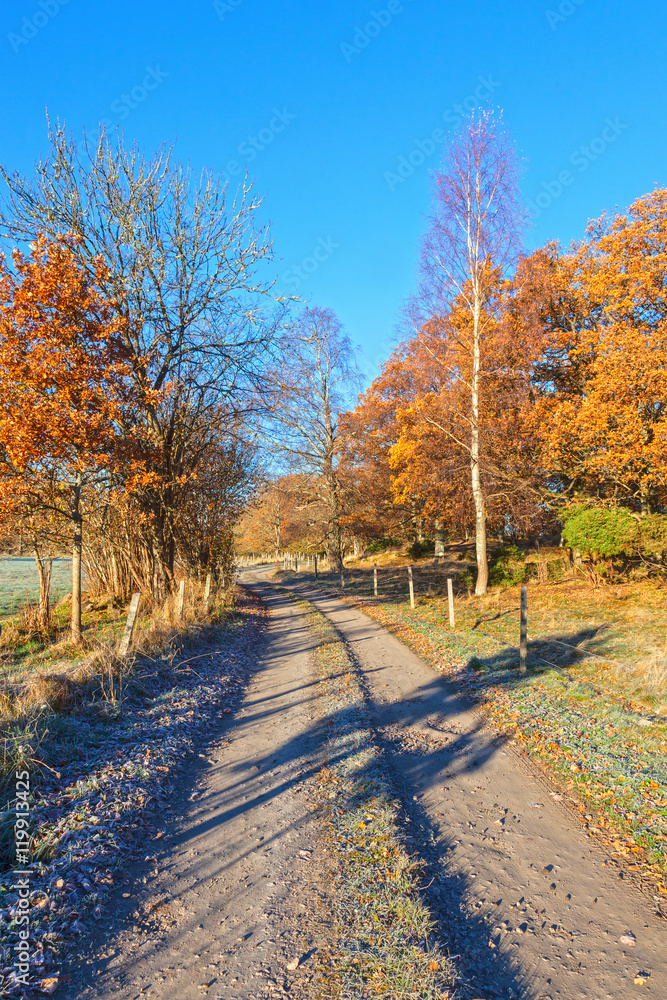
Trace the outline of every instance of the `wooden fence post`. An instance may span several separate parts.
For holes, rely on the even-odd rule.
[[[375,561],[374,566],[373,574],[374,586],[374,596],[377,597],[378,595],[378,581],[377,564]]]
[[[319,579],[318,578],[318,557],[316,553],[314,556],[314,572],[315,580]]]
[[[211,582],[211,574],[210,571],[207,575],[206,579],[204,597],[205,604],[208,609],[208,603],[210,598]]]
[[[453,596],[453,582],[451,578],[447,578],[448,603],[449,613],[449,621],[451,629],[455,627],[454,601]]]
[[[340,576],[340,584],[342,589],[346,588],[345,587],[345,584],[344,571],[343,567],[341,565]]]
[[[527,590],[526,586],[521,586],[520,626],[520,673],[526,673],[527,667]]]
[[[178,604],[178,619],[182,621],[184,609],[185,587],[185,579],[182,579],[180,582]]]
[[[294,571],[297,572],[298,572],[298,557],[299,556],[295,555],[294,560]]]
[[[125,628],[119,648],[119,658],[125,658],[129,650],[137,614],[141,593],[134,593],[132,596]]]
[[[414,610],[415,606],[414,591],[413,577],[413,573],[412,566],[408,566],[408,571],[409,589],[411,609]]]

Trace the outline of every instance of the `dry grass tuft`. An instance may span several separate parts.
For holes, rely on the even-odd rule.
[[[658,713],[667,715],[667,643],[660,646],[649,647],[644,657],[639,659],[632,668],[626,666],[619,668],[623,673],[634,685],[634,694],[655,699]]]
[[[38,722],[48,714],[117,714],[124,699],[145,698],[172,676],[176,658],[185,640],[195,641],[208,625],[224,619],[234,602],[235,593],[232,588],[211,598],[207,609],[204,605],[204,588],[195,586],[186,595],[183,619],[177,617],[178,594],[160,607],[144,597],[136,625],[130,655],[122,660],[117,653],[125,621],[125,611],[103,619],[103,627],[88,627],[79,645],[73,645],[68,635],[42,648],[32,656],[18,661],[11,656],[33,638],[26,628],[27,609],[4,625],[1,638],[3,652],[0,656],[4,670],[0,677],[0,744],[7,748],[18,733],[25,733],[26,745],[34,746],[39,729]],[[96,612],[106,612],[115,605],[113,599],[103,597],[85,603]],[[5,772],[0,765],[0,777]]]

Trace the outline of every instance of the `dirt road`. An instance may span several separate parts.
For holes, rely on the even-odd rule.
[[[438,921],[439,931],[462,974],[461,997],[592,1000],[641,996],[667,999],[667,926],[651,913],[650,901],[632,891],[541,781],[446,682],[373,621],[333,596],[295,587],[335,623],[358,667],[381,747],[403,803],[403,816],[411,851],[425,859],[427,876],[424,891]],[[254,570],[241,578],[270,605],[272,616],[266,646],[236,719],[183,778],[176,819],[165,818],[166,836],[146,848],[156,858],[154,875],[138,867],[116,893],[117,919],[99,932],[94,962],[69,997],[215,998],[237,1000],[287,993],[307,996],[307,979],[320,945],[317,928],[326,901],[321,863],[317,858],[319,819],[308,789],[320,752],[312,661],[313,640],[299,608]]]
[[[369,618],[336,598],[295,586],[334,622],[359,667],[376,727],[405,803],[415,849],[430,863],[430,895],[441,916],[442,935],[465,977],[481,996],[601,1000],[639,996],[667,998],[667,925],[653,913],[650,902],[619,877],[620,873],[552,795],[549,788],[452,688],[409,650]]]
[[[188,769],[177,792],[173,815],[159,818],[166,835],[146,846],[146,856],[155,860],[132,867],[104,910],[114,917],[97,932],[91,966],[77,975],[67,994],[69,998],[175,1000],[210,998],[249,1000],[280,993],[307,978],[317,955],[321,864],[312,854],[319,830],[307,783],[316,766],[318,731],[312,714],[312,640],[300,611],[287,597],[265,592],[271,616],[264,654],[254,667],[247,693],[231,724]],[[299,958],[299,970],[288,968]]]

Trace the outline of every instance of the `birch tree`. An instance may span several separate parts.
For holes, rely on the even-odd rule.
[[[465,374],[455,371],[449,374],[464,385],[471,401],[463,445],[469,456],[472,494],[474,502],[477,569],[476,595],[485,595],[488,583],[485,489],[481,473],[482,428],[480,422],[481,397],[484,391],[484,351],[487,326],[493,319],[492,311],[487,307],[499,274],[508,272],[518,255],[520,222],[525,213],[520,209],[517,160],[513,149],[503,131],[501,119],[489,111],[475,111],[448,146],[443,166],[435,172],[432,214],[422,244],[419,306],[430,320],[445,320],[455,298],[468,311],[470,321],[453,334],[470,359]],[[444,422],[439,430],[450,437],[454,432]]]

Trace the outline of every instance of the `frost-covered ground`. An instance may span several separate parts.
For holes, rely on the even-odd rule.
[[[164,807],[186,756],[199,748],[235,708],[264,629],[265,612],[257,600],[241,594],[233,620],[213,627],[199,639],[197,656],[185,645],[172,664],[174,682],[141,701],[128,701],[116,719],[93,714],[52,717],[50,726],[60,734],[65,764],[59,764],[55,747],[50,761],[57,766],[30,776],[30,803],[31,863],[20,867],[30,885],[28,989],[19,982],[15,957],[22,927],[18,869],[0,871],[0,997],[30,997],[53,993],[59,985],[63,964],[78,949],[94,922],[105,918],[105,897],[131,856],[144,854],[156,817]],[[18,796],[3,817],[7,833],[12,829]],[[78,742],[74,760],[64,743],[73,738]]]

